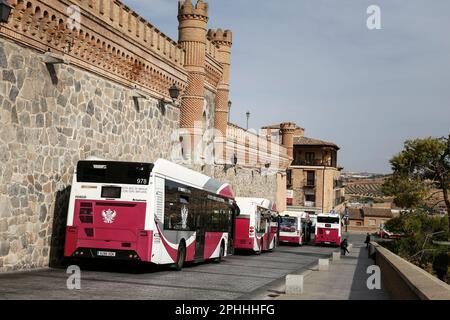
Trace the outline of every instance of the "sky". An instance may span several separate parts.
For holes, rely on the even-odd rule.
[[[245,127],[247,110],[251,112],[250,127],[256,129],[265,125],[291,121],[304,128],[306,136],[334,142],[340,146],[339,163],[348,171],[390,173],[389,159],[401,150],[405,140],[431,136],[446,136],[450,134],[450,1],[445,0],[246,0],[209,0],[209,27],[233,30],[231,91],[230,96],[232,102],[231,121]],[[173,40],[178,39],[177,0],[122,0]],[[381,8],[381,30],[367,29],[367,9],[372,4]]]

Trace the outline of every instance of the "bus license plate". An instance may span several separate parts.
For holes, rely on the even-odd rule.
[[[99,251],[98,251],[97,254],[97,256],[108,257],[114,257],[116,256],[116,252]]]

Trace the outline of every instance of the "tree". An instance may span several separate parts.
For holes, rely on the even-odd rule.
[[[389,196],[394,196],[394,200],[395,204],[403,208],[413,209],[423,203],[432,190],[438,189],[444,196],[444,201],[447,211],[448,227],[450,236],[450,197],[449,193],[450,187],[450,134],[449,137],[419,139],[406,141],[404,145],[404,150],[392,158],[390,162],[393,170],[393,175],[386,180],[383,186],[383,192]]]

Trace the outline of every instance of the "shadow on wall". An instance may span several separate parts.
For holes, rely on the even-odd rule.
[[[56,193],[55,202],[55,206],[53,218],[53,225],[52,232],[50,253],[49,266],[53,268],[61,268],[66,266],[67,260],[64,256],[65,233],[66,229],[67,219],[67,215],[69,203],[71,187],[69,186],[63,190]]]

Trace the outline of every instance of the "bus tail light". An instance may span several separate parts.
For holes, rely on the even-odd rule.
[[[255,229],[252,225],[249,229],[250,236],[251,235],[253,235],[255,230]]]
[[[141,237],[147,237],[148,236],[148,232],[146,231],[140,231],[139,234]]]

